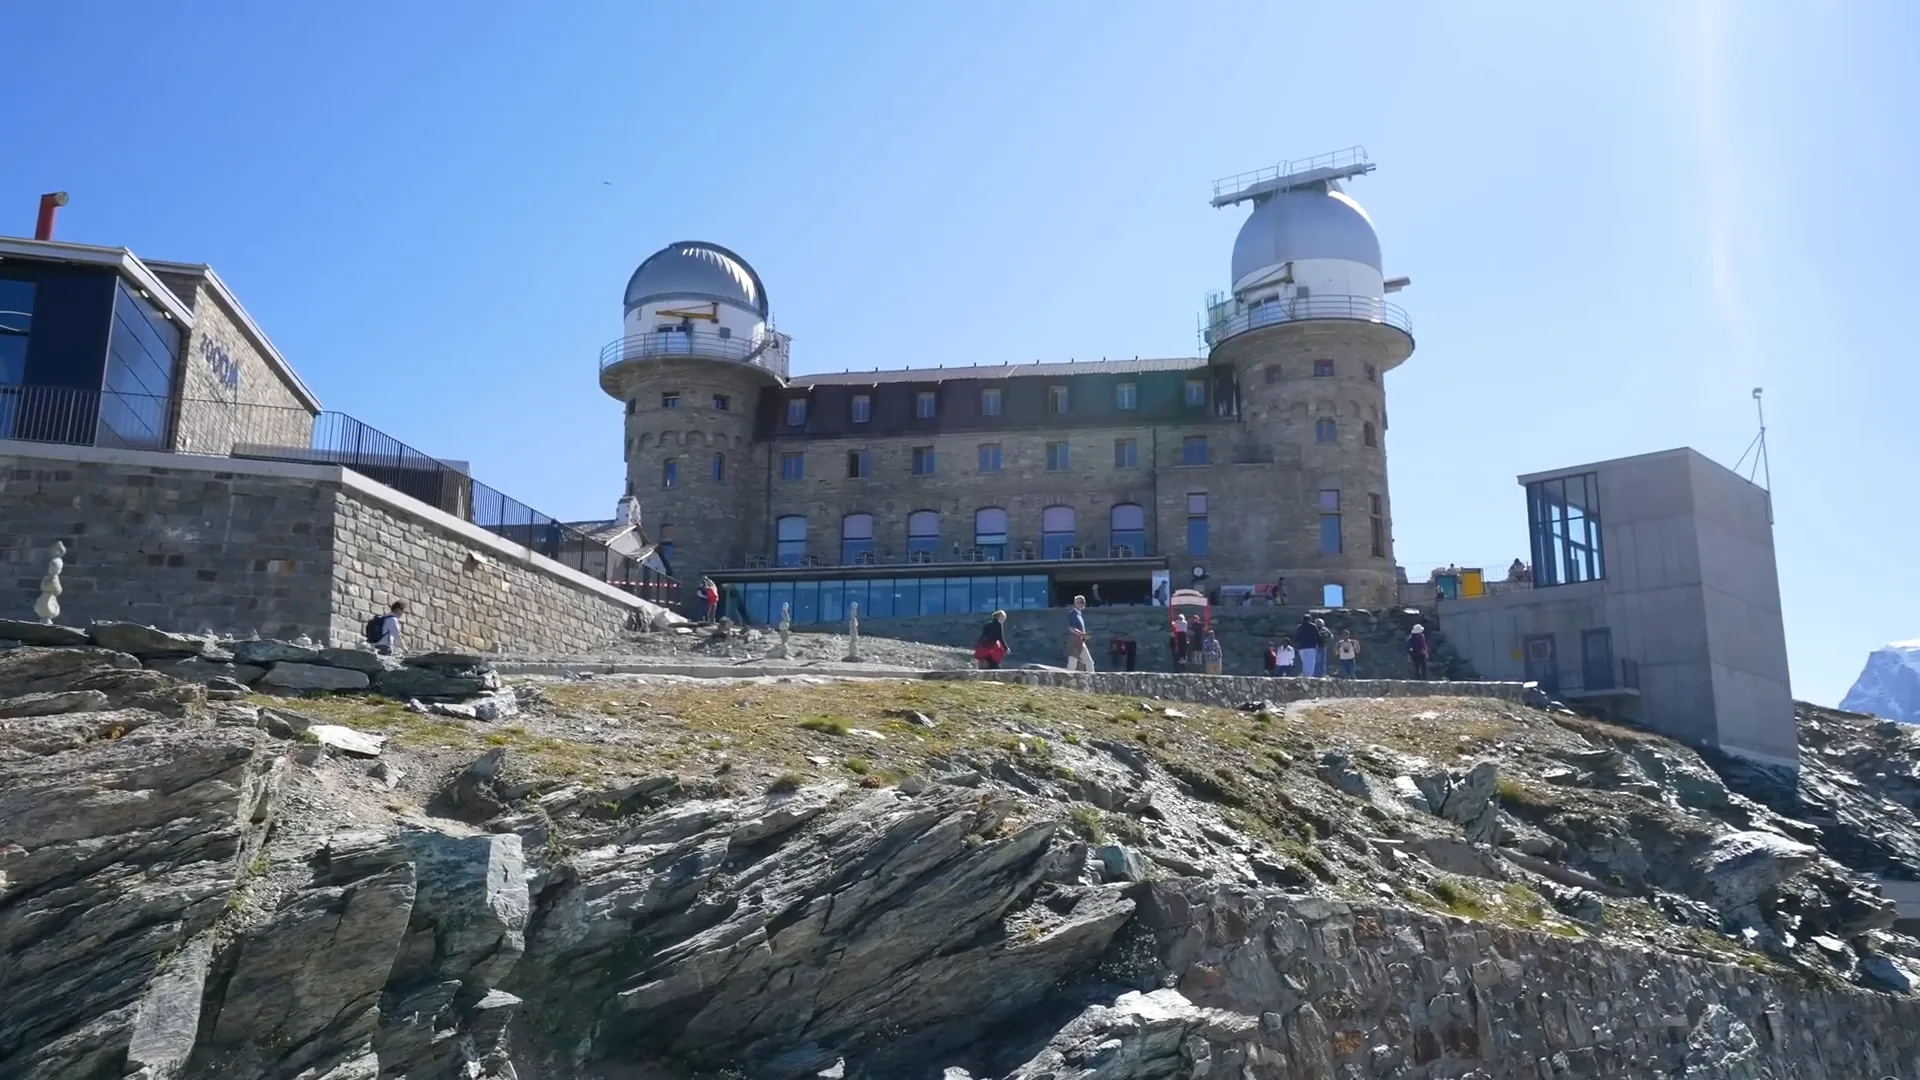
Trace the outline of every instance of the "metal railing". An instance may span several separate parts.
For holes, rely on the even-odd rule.
[[[1307,158],[1283,162],[1278,165],[1215,180],[1213,193],[1216,198],[1231,192],[1242,191],[1256,184],[1278,180],[1284,177],[1319,169],[1344,169],[1368,164],[1369,160],[1365,147],[1356,146]]]
[[[766,370],[784,380],[788,372],[786,338],[770,328],[758,338],[722,334],[716,330],[697,330],[664,332],[626,336],[609,343],[600,350],[599,367],[602,372],[615,365],[634,361],[676,357],[716,358],[743,363]]]
[[[617,552],[591,536],[473,479],[463,467],[432,457],[345,413],[204,399],[171,400],[159,397],[41,386],[0,386],[0,438],[46,443],[154,450],[178,454],[342,466],[487,530],[512,543],[643,598],[672,607],[686,600],[679,582]]]
[[[913,551],[905,553],[862,551],[836,561],[810,553],[786,561],[764,552],[746,553],[738,569],[783,569],[837,567],[981,565],[1014,562],[1092,560],[1100,559],[1160,561],[1163,557],[1123,544],[1103,548],[1093,545],[1067,545],[1053,558],[1043,558],[1042,550],[1031,545],[1008,545],[1003,553],[984,547],[963,548],[952,552]]]
[[[1406,311],[1397,305],[1377,298],[1363,296],[1331,295],[1275,299],[1254,307],[1239,309],[1237,301],[1228,301],[1211,307],[1204,317],[1200,340],[1203,347],[1215,347],[1234,336],[1268,326],[1294,322],[1321,320],[1340,320],[1366,322],[1387,326],[1412,336],[1411,323]]]

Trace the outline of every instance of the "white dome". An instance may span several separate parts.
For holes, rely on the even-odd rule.
[[[1329,184],[1326,188],[1316,187],[1287,190],[1258,203],[1236,237],[1232,258],[1232,286],[1238,291],[1248,277],[1288,262],[1304,260],[1343,260],[1363,264],[1383,273],[1380,243],[1364,210],[1346,194]]]
[[[625,309],[631,311],[650,301],[687,298],[736,304],[757,311],[763,318],[770,312],[765,290],[755,271],[740,257],[718,245],[695,241],[670,244],[642,262],[630,279],[625,292]]]

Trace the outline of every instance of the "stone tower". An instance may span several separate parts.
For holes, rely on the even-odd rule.
[[[639,502],[643,534],[658,544],[669,572],[690,588],[708,571],[740,564],[750,539],[761,485],[748,476],[751,438],[762,389],[786,384],[788,339],[772,328],[767,294],[759,277],[743,259],[724,248],[702,241],[670,244],[642,262],[625,287],[623,336],[601,351],[601,388],[624,404],[627,493]]]
[[[1212,205],[1253,204],[1234,244],[1231,291],[1211,297],[1201,334],[1218,384],[1234,385],[1243,431],[1237,459],[1273,465],[1272,510],[1257,532],[1257,552],[1286,583],[1289,601],[1379,607],[1399,602],[1385,446],[1388,423],[1384,391],[1386,373],[1410,357],[1415,344],[1405,312],[1384,298],[1407,283],[1384,276],[1380,245],[1367,214],[1341,189],[1341,183],[1373,171],[1359,148],[1219,181]]]

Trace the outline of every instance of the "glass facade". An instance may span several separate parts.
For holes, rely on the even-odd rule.
[[[1538,481],[1526,486],[1536,588],[1600,580],[1605,577],[1597,474],[1587,473]]]
[[[116,286],[113,321],[103,381],[96,445],[160,450],[167,445],[167,421],[175,362],[180,346],[180,330],[154,306],[134,294],[123,281]]]
[[[35,293],[34,282],[0,279],[0,439],[13,437],[20,394],[5,388],[22,384],[25,379],[27,346],[31,330]]]
[[[846,619],[849,603],[858,603],[861,619],[905,617],[920,615],[989,614],[996,610],[1033,610],[1048,607],[1049,579],[1044,575],[997,574],[968,577],[924,577],[884,579],[834,579],[801,582],[785,581],[736,583],[725,587],[742,598],[749,623],[763,625],[778,622],[783,604],[790,604],[794,624],[835,623]]]

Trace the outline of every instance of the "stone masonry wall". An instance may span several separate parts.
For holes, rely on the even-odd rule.
[[[1387,680],[1174,674],[1150,672],[1118,672],[1072,673],[1061,670],[1004,669],[993,671],[929,671],[927,679],[991,681],[1021,685],[1072,688],[1096,694],[1156,698],[1227,707],[1263,700],[1281,703],[1324,698],[1469,697],[1521,702],[1528,698],[1527,684],[1511,682],[1426,682]]]
[[[326,487],[274,477],[205,469],[142,467],[10,453],[0,447],[0,613],[29,619],[53,542],[66,543],[62,623],[79,626],[94,620],[125,620],[196,632],[207,630],[243,637],[256,632],[266,637],[322,636],[327,628],[334,492]]]
[[[313,411],[298,396],[203,277],[175,273],[163,275],[166,282],[194,311],[194,324],[184,344],[177,386],[180,404],[175,430],[175,448],[188,453],[225,455],[238,443],[308,447],[313,433]]]

